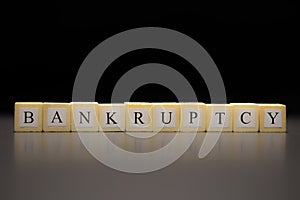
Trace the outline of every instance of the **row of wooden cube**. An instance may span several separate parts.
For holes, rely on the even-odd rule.
[[[166,131],[199,132],[210,131],[259,132],[286,132],[286,106],[282,104],[266,104],[244,103],[218,104],[190,103],[139,103],[129,102],[122,104],[99,104],[95,102],[48,103],[28,102],[17,102],[15,105],[15,120],[14,127],[16,132],[39,131],[37,132],[46,131],[119,131]]]

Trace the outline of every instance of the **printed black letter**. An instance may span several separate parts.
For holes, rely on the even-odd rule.
[[[274,122],[276,117],[279,113],[280,112],[276,112],[274,117],[273,115],[272,117],[272,113],[270,112],[268,112],[269,116],[270,116],[272,121],[271,124],[275,124],[275,122]]]
[[[243,124],[248,124],[252,121],[245,122],[243,117],[244,117],[245,114],[249,114],[247,115],[251,116],[251,112],[244,112],[241,114],[241,118],[240,119]]]
[[[110,124],[110,122],[111,120],[113,124],[117,124],[117,122],[111,118],[115,115],[113,114],[116,114],[116,112],[113,112],[112,115],[109,115],[109,112],[106,113],[107,119],[107,120],[106,124]]]
[[[56,111],[54,116],[51,122],[51,123],[55,123],[54,120],[57,119],[58,121],[58,123],[63,123],[59,115],[58,111]]]
[[[82,116],[88,124],[89,122],[90,124],[90,112],[90,111],[86,113],[88,113],[88,117],[86,117],[82,112],[78,112],[80,113],[80,124],[82,124]]]
[[[162,122],[165,124],[170,124],[171,120],[171,118],[172,112],[169,112],[169,121],[167,122],[165,122],[164,116],[165,112],[162,112]]]
[[[194,123],[193,122],[193,118],[194,119],[198,117],[198,113],[196,112],[190,112],[190,124]]]
[[[33,118],[33,113],[29,111],[25,111],[24,114],[25,114],[24,117],[24,123],[33,123],[34,119]],[[29,119],[31,120],[28,120]]]
[[[144,123],[141,119],[142,117],[142,113],[140,112],[134,112],[135,117],[133,118],[135,119],[134,124],[138,124],[137,120],[139,120],[141,124],[145,124]]]
[[[222,121],[221,123],[222,120],[221,119],[223,118],[221,117],[223,113],[224,116],[225,114],[225,112],[216,112],[215,115],[219,114],[219,123],[217,124],[222,124]]]

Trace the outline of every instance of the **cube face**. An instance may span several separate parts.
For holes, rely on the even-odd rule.
[[[43,103],[35,102],[21,103],[23,102],[16,102],[15,105],[14,126],[15,131],[18,132],[22,131],[23,132],[41,132],[43,127],[42,128],[43,114]]]
[[[126,115],[126,131],[153,131],[152,121],[152,104],[150,103],[133,103],[127,102],[125,103]]]
[[[98,131],[99,129],[98,110],[98,103],[94,102],[72,102],[71,105],[71,131],[75,132],[78,131]]]
[[[43,131],[62,131],[67,132],[71,130],[71,104],[69,103],[44,103],[43,108]]]
[[[259,104],[260,116],[260,132],[286,132],[286,106],[282,104]]]
[[[232,105],[228,104],[208,104],[210,105],[206,105],[206,130],[209,131],[216,131],[229,132],[233,130],[233,126],[232,119],[233,119],[232,112]]]
[[[152,113],[153,119],[153,130],[155,131],[166,132],[170,132],[179,131],[180,123],[180,105],[177,103],[153,103]]]
[[[259,130],[259,107],[257,104],[251,103],[235,103],[231,104],[233,107],[233,131],[236,132],[258,132]]]
[[[204,132],[206,129],[206,106],[204,103],[200,103],[194,102],[196,103],[180,103],[180,131],[185,132]]]
[[[99,104],[99,112],[100,128],[99,126],[100,131],[125,131],[125,105],[123,104]]]

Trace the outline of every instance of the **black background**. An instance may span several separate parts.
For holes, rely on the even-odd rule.
[[[218,66],[225,84],[228,102],[255,102],[282,103],[286,104],[288,113],[296,113],[300,111],[297,105],[300,100],[297,68],[299,68],[299,33],[297,29],[299,25],[297,7],[293,2],[283,1],[269,3],[235,4],[196,4],[144,2],[130,4],[126,3],[99,4],[84,1],[86,3],[69,3],[56,2],[52,4],[28,3],[12,5],[7,8],[2,26],[3,38],[4,61],[1,65],[1,93],[0,104],[1,110],[11,112],[15,101],[41,101],[68,102],[72,101],[72,90],[77,71],[85,58],[92,49],[105,39],[120,32],[137,27],[153,26],[169,28],[179,31],[193,38],[203,46]],[[97,102],[110,102],[110,96],[114,85],[121,76],[131,68],[140,64],[150,62],[160,62],[175,68],[187,78],[197,92],[198,100],[206,103],[210,102],[207,89],[200,75],[191,70],[191,66],[184,59],[167,52],[156,50],[141,50],[127,54],[114,61],[99,82],[96,98]],[[176,101],[174,94],[165,87],[157,85],[146,85],[135,91],[132,97],[131,101]]]

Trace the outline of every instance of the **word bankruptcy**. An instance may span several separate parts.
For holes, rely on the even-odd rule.
[[[206,131],[239,132],[286,132],[286,106],[282,104],[231,103],[229,104],[208,104],[196,102],[194,103],[149,103],[127,102],[120,104],[99,104],[95,102],[48,103],[30,102],[15,102],[14,128],[16,132],[46,132],[54,131],[58,132],[95,131],[142,131],[183,132],[202,132]]]

